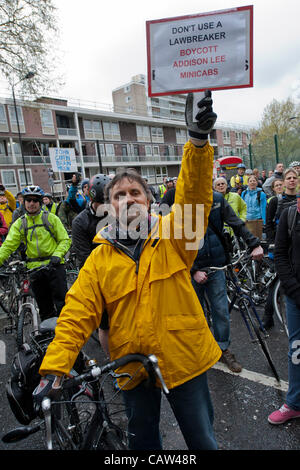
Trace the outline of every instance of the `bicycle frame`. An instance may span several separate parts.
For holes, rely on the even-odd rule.
[[[243,299],[247,301],[255,316],[259,324],[260,328],[263,332],[267,338],[268,335],[263,325],[260,317],[256,309],[253,301],[250,295],[248,295],[241,289],[240,283],[231,266],[228,270],[230,276],[230,280],[234,283],[235,288],[235,292],[229,306],[229,312],[231,312],[237,299],[238,299],[238,305],[240,305]],[[252,340],[254,339],[247,319],[244,314],[243,309],[240,309],[241,314],[249,333]]]

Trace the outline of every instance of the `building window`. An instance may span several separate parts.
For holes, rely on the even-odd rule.
[[[150,145],[146,145],[145,148],[145,155],[148,157],[152,156],[152,147]]]
[[[103,140],[103,134],[100,121],[88,120],[83,120],[83,125],[85,138],[99,139]]]
[[[15,171],[13,170],[1,170],[1,174],[2,184],[9,190],[14,189],[12,188],[17,188],[16,182]]]
[[[154,167],[142,167],[141,169],[141,173],[143,178],[147,178],[148,179],[148,183],[149,183],[153,182],[150,180],[155,178],[155,171]]]
[[[151,132],[152,142],[157,142],[162,143],[164,142],[163,129],[160,127],[151,127]]]
[[[9,115],[11,127],[12,132],[18,132],[17,120],[14,106],[8,106]],[[19,123],[20,131],[21,133],[25,133],[25,127],[23,117],[22,108],[19,106],[16,107],[17,111],[17,114]]]
[[[150,142],[150,131],[149,126],[144,126],[138,125],[136,126],[137,136],[137,140],[140,141],[146,142]]]
[[[21,187],[25,187],[26,185],[25,174],[24,170],[20,169],[18,171],[19,179]],[[33,184],[32,181],[32,176],[31,169],[26,169],[27,180],[29,185]]]
[[[103,125],[104,137],[106,140],[121,140],[119,127],[119,123],[117,122],[115,122],[103,121]]]
[[[130,85],[126,86],[124,88],[124,93],[129,93],[131,89]]]
[[[131,101],[131,96],[127,96],[125,99],[126,104],[127,103]]]
[[[8,126],[6,114],[4,105],[0,105],[0,132],[8,132]]]
[[[158,156],[160,155],[160,151],[159,146],[153,146],[153,156]]]
[[[128,156],[128,149],[126,144],[124,145],[122,145],[121,148],[122,156]]]
[[[3,141],[0,141],[0,154],[2,155],[6,155],[6,151],[5,144]]]
[[[237,144],[238,143],[242,143],[242,132],[235,132],[235,136]]]
[[[163,177],[168,176],[167,167],[163,166],[163,167],[158,166],[157,168],[156,166],[156,176],[158,180],[159,178],[161,183],[163,178]]]
[[[107,157],[108,156],[115,156],[115,152],[114,145],[112,144],[105,144],[105,149]]]
[[[233,151],[234,150],[230,147],[224,147],[223,150],[223,155],[225,156],[229,156],[234,154]]]
[[[223,138],[223,143],[231,143],[230,138],[230,131],[224,131],[222,132]]]
[[[185,144],[187,141],[187,134],[185,129],[176,129],[176,143],[179,144]]]
[[[42,109],[40,111],[41,122],[42,126],[42,130],[43,134],[51,134],[51,135],[55,134],[54,124],[53,119],[52,110]]]

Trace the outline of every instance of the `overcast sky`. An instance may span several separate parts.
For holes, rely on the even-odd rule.
[[[61,30],[61,46],[64,52],[64,66],[63,70],[65,86],[57,93],[61,96],[112,105],[112,89],[129,82],[132,76],[141,73],[147,75],[146,35],[145,21],[208,12],[247,5],[254,5],[254,88],[213,91],[214,105],[220,121],[255,125],[260,121],[264,107],[274,99],[283,100],[290,97],[300,101],[300,0],[255,0],[251,1],[197,0],[152,0],[148,2],[144,0],[53,0],[58,8],[59,25]]]

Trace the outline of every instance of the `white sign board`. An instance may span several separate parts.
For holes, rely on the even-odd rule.
[[[75,153],[75,148],[49,148],[49,153],[53,172],[77,172],[77,165]]]
[[[212,90],[249,87],[253,87],[253,6],[247,6],[195,15],[146,21],[148,72],[148,95],[153,96],[200,91],[206,89]]]

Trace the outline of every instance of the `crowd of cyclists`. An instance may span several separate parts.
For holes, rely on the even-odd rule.
[[[242,241],[250,251],[253,259],[259,261],[264,255],[263,245],[275,245],[275,259],[270,249],[269,256],[282,282],[291,316],[289,359],[289,389],[285,404],[267,418],[271,424],[278,424],[300,416],[300,374],[292,358],[295,340],[299,340],[300,304],[299,211],[299,182],[300,162],[292,162],[286,170],[280,163],[268,177],[265,170],[247,169],[243,163],[238,165],[237,174],[229,178],[222,170],[214,180],[212,174],[213,150],[207,140],[216,120],[211,98],[209,94],[200,102],[196,123],[191,117],[193,95],[188,95],[186,117],[189,139],[185,146],[180,174],[175,178],[166,178],[156,190],[134,170],[126,169],[113,175],[98,174],[80,181],[80,174],[73,174],[65,199],[59,201],[36,185],[28,186],[15,197],[0,185],[0,266],[18,250],[30,270],[46,264],[50,268],[37,276],[32,286],[42,321],[54,315],[58,317],[55,339],[49,346],[40,370],[43,379],[33,395],[37,408],[43,397],[59,390],[64,375],[68,373],[79,351],[94,330],[98,330],[101,347],[111,359],[133,352],[157,355],[164,378],[170,391],[169,400],[189,449],[217,449],[213,430],[213,411],[205,372],[219,359],[234,373],[241,372],[242,366],[230,350],[231,338],[225,274],[221,271],[207,275],[204,268],[222,266],[230,262],[226,232]],[[130,449],[161,449],[162,445],[159,429],[160,390],[156,387],[147,390],[144,386],[144,376],[140,374],[130,389],[122,390],[128,413]],[[184,208],[185,204],[203,204],[205,234],[198,250],[185,250],[185,240],[163,238],[165,220],[174,224],[174,202]],[[77,280],[68,293],[64,260],[72,245],[80,271]],[[142,221],[131,234],[129,227],[134,218],[127,216],[136,203],[145,209],[146,235],[142,236]],[[208,296],[211,306],[213,334],[208,327],[201,308],[204,293]],[[274,325],[272,303],[267,301],[263,321],[264,327],[269,330]],[[116,213],[107,223],[107,201]],[[291,230],[288,216],[289,208],[294,208],[294,224]],[[161,213],[159,208],[166,205],[171,209],[168,213]],[[121,220],[125,211],[128,225]]]

